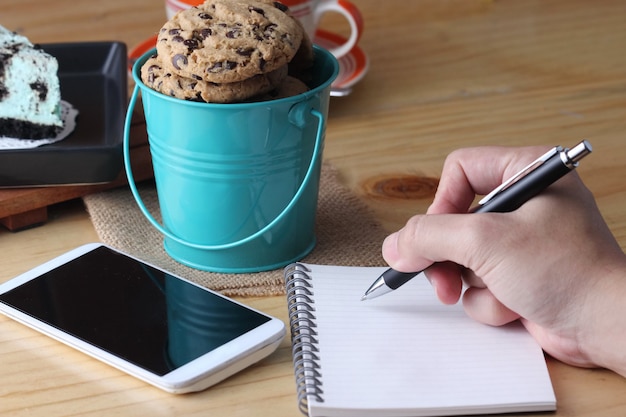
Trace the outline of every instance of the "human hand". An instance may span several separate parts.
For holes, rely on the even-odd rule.
[[[446,159],[436,196],[426,215],[413,216],[404,228],[388,237],[383,244],[383,256],[390,266],[399,271],[418,271],[437,262],[425,271],[439,298],[445,303],[458,302],[464,281],[468,287],[463,296],[463,305],[469,316],[491,325],[501,325],[519,318],[547,352],[566,362],[581,366],[607,366],[626,375],[626,363],[616,365],[607,357],[605,345],[617,326],[626,326],[622,323],[610,323],[607,317],[618,313],[605,311],[612,306],[623,310],[626,298],[626,259],[599,212],[592,195],[575,172],[570,173],[514,212],[466,215],[476,196],[488,193],[548,149],[539,147],[519,148],[484,147],[455,151]]]

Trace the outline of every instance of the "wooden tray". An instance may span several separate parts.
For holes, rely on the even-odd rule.
[[[121,172],[117,179],[111,182],[102,184],[40,187],[0,189],[0,224],[12,231],[17,231],[46,223],[48,216],[48,206],[77,198],[93,193],[122,186],[127,184],[125,172]],[[145,120],[142,115],[134,113],[130,134],[132,167],[135,180],[140,181],[153,177],[152,164],[147,139]]]

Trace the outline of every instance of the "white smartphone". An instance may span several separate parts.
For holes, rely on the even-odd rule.
[[[202,390],[270,355],[278,346],[286,333],[284,322],[102,244],[95,243],[81,246],[0,285],[0,312],[24,324],[168,392],[180,393]]]

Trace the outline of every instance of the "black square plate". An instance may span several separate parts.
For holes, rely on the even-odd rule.
[[[57,58],[59,65],[59,75],[62,99],[72,104],[79,112],[76,121],[76,129],[66,138],[56,143],[25,150],[0,150],[0,187],[12,187],[104,183],[114,180],[122,170],[123,164],[122,146],[124,121],[127,104],[127,58],[126,45],[120,42],[81,42],[83,43],[41,44],[44,50]]]

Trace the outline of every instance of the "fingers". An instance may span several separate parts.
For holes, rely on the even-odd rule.
[[[468,211],[476,195],[485,195],[515,174],[546,151],[547,147],[531,147],[514,149],[503,147],[482,147],[462,149],[453,152],[446,158],[437,192],[433,203],[428,210],[428,214],[447,213],[464,213]]]
[[[450,305],[458,302],[462,291],[463,286],[461,278],[460,267],[452,262],[445,262],[441,263],[435,264],[425,271],[426,276],[433,287],[437,296],[442,303]]]
[[[560,287],[570,289],[577,285],[579,294],[584,294],[590,280],[580,280],[588,260],[578,255],[582,247],[591,259],[605,259],[612,254],[617,258],[623,255],[594,204],[593,197],[575,173],[562,178],[543,193],[512,213],[495,213],[466,215],[477,194],[484,195],[518,172],[546,151],[547,147],[534,147],[513,149],[492,147],[459,150],[451,154],[446,160],[436,196],[426,215],[413,216],[402,229],[388,237],[383,244],[383,256],[393,269],[405,272],[427,270],[426,274],[440,300],[447,304],[458,302],[464,281],[469,287],[463,296],[463,303],[469,315],[479,321],[493,325],[501,325],[520,318],[517,312],[530,320],[541,322],[551,315],[568,315],[555,307],[547,308],[544,301],[552,298],[551,292],[558,295]],[[568,246],[562,246],[560,242],[568,242]]]
[[[463,305],[468,315],[475,320],[493,326],[500,326],[518,319],[519,315],[506,307],[487,289],[482,281],[474,273],[451,262],[437,263],[426,270],[426,275],[440,301],[445,304],[455,304],[459,300],[464,282],[469,286],[463,296]],[[461,273],[463,273],[463,282],[461,278]]]
[[[493,326],[500,326],[511,322],[517,320],[520,316],[502,304],[488,289],[484,288],[470,287],[465,292],[463,296],[463,305],[468,315],[475,320]]]

